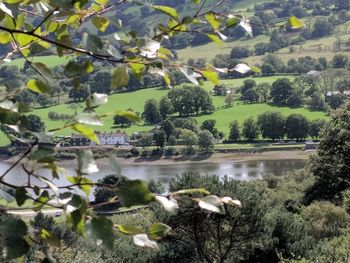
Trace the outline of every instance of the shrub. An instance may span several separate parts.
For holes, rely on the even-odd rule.
[[[130,154],[131,152],[132,156],[139,156],[140,154],[139,149],[135,147],[134,147],[130,149]]]

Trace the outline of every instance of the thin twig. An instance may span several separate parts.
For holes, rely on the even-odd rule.
[[[51,10],[43,20],[31,31],[33,33],[43,25],[55,12],[59,10],[59,7],[54,8],[56,9]]]
[[[0,182],[3,183],[2,180],[10,171],[26,157],[37,144],[38,143],[38,139],[36,139],[31,145],[18,160],[9,167],[0,177]]]

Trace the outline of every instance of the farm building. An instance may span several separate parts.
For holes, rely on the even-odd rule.
[[[128,137],[126,133],[124,132],[118,131],[114,132],[113,131],[109,132],[96,132],[96,134],[100,142],[100,145],[127,145],[128,143]],[[72,134],[71,139],[71,146],[96,146],[96,143],[83,136],[79,134]]]

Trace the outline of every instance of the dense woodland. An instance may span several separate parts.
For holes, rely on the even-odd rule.
[[[72,3],[53,1],[41,8],[39,15],[32,17],[34,1],[7,0],[0,4],[0,54],[7,64],[0,64],[0,129],[11,141],[13,150],[28,179],[27,184],[17,185],[6,182],[6,171],[0,177],[0,200],[23,208],[29,201],[36,212],[54,207],[65,211],[55,218],[41,213],[27,220],[9,214],[7,205],[0,205],[0,262],[193,262],[258,262],[321,263],[350,261],[350,77],[349,36],[350,0],[291,0],[258,1],[238,11],[236,7],[246,1],[221,1],[155,0],[139,6],[132,1],[109,2],[119,7],[105,13],[108,1],[99,0],[90,5],[83,1]],[[76,157],[78,165],[75,176],[66,176],[72,185],[57,187],[55,181],[60,175],[52,134],[68,127],[94,141],[96,136],[90,125],[103,126],[102,117],[113,118],[113,128],[124,129],[139,125],[147,128],[130,136],[135,145],[124,157],[163,155],[168,158],[181,154],[212,154],[215,144],[234,143],[317,140],[320,144],[304,169],[278,177],[272,174],[251,182],[235,181],[226,176],[188,172],[172,179],[167,186],[155,181],[130,180],[121,174],[119,165],[112,155],[110,166],[114,173],[94,183],[89,177],[97,168],[91,150],[81,150]],[[230,115],[229,133],[224,133],[218,120],[212,117],[218,111],[245,105],[263,104],[280,109],[289,108],[327,113],[329,118],[308,119],[301,112],[285,116],[279,111],[258,112],[241,122]],[[143,110],[139,112],[132,108],[113,109],[112,113],[97,114],[95,109],[107,102],[109,96],[136,92],[153,88],[167,92],[158,99],[152,97],[142,98]],[[178,61],[178,53],[187,48],[200,48],[213,41],[220,44],[222,40],[235,44],[227,53],[216,55],[212,60],[188,58]],[[321,41],[334,36],[336,41],[317,46],[320,56],[298,56],[308,41]],[[68,58],[64,63],[52,66],[33,60],[38,57],[50,56],[53,61],[58,54]],[[41,109],[49,109],[47,118],[57,126],[63,122],[63,128],[49,129],[43,119],[36,114]],[[48,169],[52,174],[52,181],[36,173],[40,169]],[[218,79],[243,80],[241,85],[222,84]],[[66,105],[71,113],[54,111],[56,105]],[[265,38],[251,46],[245,46],[243,40]],[[114,216],[99,216],[100,211],[118,211]],[[258,82],[261,77],[271,78],[271,82]],[[218,98],[225,102],[219,107],[214,103]],[[87,195],[76,194],[77,187]],[[42,183],[37,185],[29,178],[34,178]],[[331,52],[333,56],[323,56],[323,52]],[[96,199],[89,203],[89,193]],[[201,115],[209,118],[199,122]],[[24,63],[14,64],[24,57]],[[246,64],[252,56],[255,62]],[[97,17],[90,22],[89,15]],[[210,89],[203,86],[210,82]]]

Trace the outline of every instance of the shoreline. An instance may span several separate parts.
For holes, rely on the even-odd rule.
[[[300,150],[282,150],[280,151],[267,151],[252,153],[237,152],[235,153],[217,153],[201,155],[180,156],[168,158],[164,157],[158,157],[143,159],[139,157],[125,158],[117,158],[117,159],[121,165],[160,165],[173,165],[180,164],[203,163],[211,163],[230,162],[235,163],[244,161],[267,160],[280,160],[295,159],[306,160],[316,151],[312,150],[308,151]],[[97,165],[109,165],[109,158],[101,158],[96,160]],[[57,163],[62,164],[67,164],[69,165],[76,164],[76,158],[71,160],[61,160]]]

